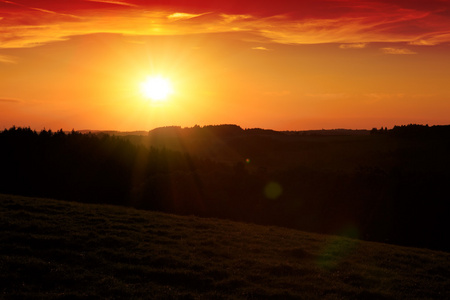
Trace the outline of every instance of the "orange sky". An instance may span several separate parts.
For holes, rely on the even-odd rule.
[[[29,126],[37,130],[48,128],[54,129],[149,130],[156,127],[175,125],[184,126],[219,124],[237,124],[245,128],[259,127],[280,130],[295,130],[343,128],[358,129],[414,123],[434,125],[450,123],[450,0],[412,1],[403,0],[389,1],[324,0],[310,1],[85,1],[0,1],[0,129],[16,126]],[[139,87],[142,81],[156,74],[171,80],[174,91],[166,102],[154,103],[141,95]]]

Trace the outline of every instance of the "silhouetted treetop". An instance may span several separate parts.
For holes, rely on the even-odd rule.
[[[11,127],[0,132],[0,192],[88,202],[117,204],[181,214],[192,214],[291,227],[304,230],[335,234],[350,224],[357,227],[361,238],[380,241],[450,250],[450,241],[442,239],[442,229],[449,227],[447,187],[450,180],[450,126],[428,126],[411,124],[406,126],[396,126],[389,131],[385,128],[372,130],[372,134],[344,130],[308,132],[279,132],[262,129],[243,129],[236,125],[215,125],[189,128],[173,127],[158,128],[145,135],[111,135],[104,132],[86,133],[45,130],[37,132],[29,128]]]

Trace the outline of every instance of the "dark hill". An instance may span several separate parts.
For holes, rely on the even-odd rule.
[[[315,234],[275,227],[267,227],[214,219],[178,216],[115,206],[97,205],[4,195],[0,195],[0,298],[5,299],[450,299],[450,257],[448,253],[369,242],[340,237]]]

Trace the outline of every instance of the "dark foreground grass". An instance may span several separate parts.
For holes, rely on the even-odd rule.
[[[359,241],[340,237],[319,235],[280,228],[259,226],[220,220],[178,216],[104,205],[89,205],[52,200],[0,195],[0,298],[9,299],[121,299],[376,299],[450,299],[450,254],[448,253]]]

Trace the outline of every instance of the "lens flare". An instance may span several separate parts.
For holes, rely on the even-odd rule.
[[[280,184],[276,182],[270,182],[265,186],[264,190],[264,194],[267,198],[272,199],[276,199],[281,195],[283,190]]]

